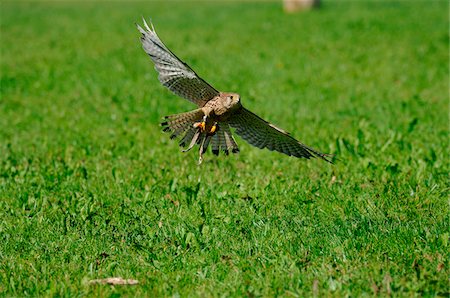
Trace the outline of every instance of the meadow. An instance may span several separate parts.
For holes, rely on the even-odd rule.
[[[0,100],[0,295],[11,297],[34,296],[233,296],[409,296],[449,296],[449,168],[448,147],[449,38],[448,1],[325,1],[319,10],[285,15],[279,2],[85,2],[67,1],[29,2],[1,1],[0,27],[1,89]],[[152,63],[142,49],[135,23],[141,23],[141,17],[151,18],[160,37],[168,47],[219,90],[239,92],[245,107],[284,129],[304,143],[336,157],[334,166],[318,159],[302,160],[252,147],[238,137],[241,153],[230,156],[206,154],[202,166],[197,166],[197,150],[184,154],[158,125],[163,116],[193,109],[194,105],[175,96],[159,84]],[[90,285],[90,280],[115,276],[139,280],[138,286]]]

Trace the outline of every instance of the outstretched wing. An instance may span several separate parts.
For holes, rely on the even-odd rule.
[[[174,93],[196,104],[201,108],[206,102],[219,95],[218,91],[198,76],[187,64],[183,62],[165,46],[156,33],[152,24],[152,29],[150,29],[144,19],[144,23],[145,31],[141,26],[137,25],[138,30],[142,33],[141,41],[144,49],[154,63],[155,64],[155,68],[159,74],[159,79],[161,83]]]
[[[272,151],[274,150],[290,156],[294,156],[300,158],[306,158],[319,157],[331,163],[331,161],[327,158],[329,155],[321,153],[301,143],[289,135],[288,133],[264,120],[255,114],[244,108],[242,108],[234,114],[228,119],[228,123],[234,128],[236,133],[249,143],[254,146],[262,149],[266,148]]]

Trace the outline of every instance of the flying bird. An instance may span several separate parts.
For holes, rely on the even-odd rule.
[[[333,162],[328,158],[332,155],[322,153],[298,141],[285,131],[266,121],[242,106],[240,94],[232,92],[220,92],[196,74],[192,68],[178,58],[172,51],[168,49],[158,36],[152,24],[150,29],[144,18],[144,28],[138,25],[136,26],[142,35],[140,39],[144,50],[151,58],[159,75],[159,81],[172,92],[196,104],[198,108],[188,112],[167,116],[161,125],[165,132],[171,132],[171,139],[180,137],[179,145],[184,148],[183,152],[190,151],[197,143],[199,147],[199,165],[202,161],[202,157],[211,143],[212,154],[218,155],[221,150],[227,155],[231,152],[238,153],[239,149],[229,127],[233,127],[236,133],[253,146],[263,149],[273,150],[299,158],[308,158],[318,157],[328,162]]]

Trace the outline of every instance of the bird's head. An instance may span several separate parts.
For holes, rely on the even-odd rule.
[[[238,107],[240,106],[240,95],[236,93],[225,93],[221,96],[224,98],[224,103],[225,107],[229,108]]]

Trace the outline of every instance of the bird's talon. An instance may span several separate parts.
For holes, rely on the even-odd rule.
[[[217,127],[215,123],[211,128],[209,132],[209,134],[214,134],[217,129]]]
[[[199,128],[201,132],[204,132],[206,127],[206,123],[203,121],[201,122],[194,123],[194,127],[197,128]]]

